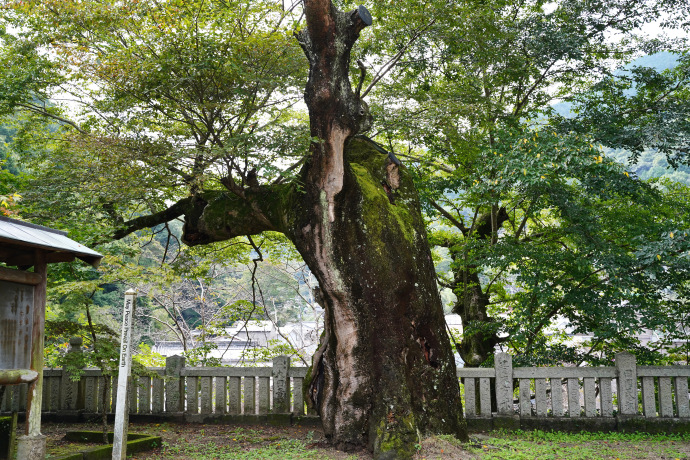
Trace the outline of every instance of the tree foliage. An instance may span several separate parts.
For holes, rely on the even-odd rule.
[[[8,59],[12,55],[16,64],[2,70],[3,81],[17,80],[2,99],[8,110],[19,108],[63,121],[60,135],[26,132],[33,145],[42,144],[40,150],[22,158],[37,174],[31,188],[36,206],[28,213],[54,222],[77,205],[90,214],[95,235],[98,226],[109,232],[134,216],[164,210],[169,203],[199,189],[223,188],[222,180],[238,190],[256,180],[275,180],[278,170],[277,161],[298,161],[305,146],[304,125],[291,119],[291,106],[299,99],[305,71],[299,49],[286,25],[294,18],[270,2],[139,2],[128,4],[58,2],[11,2],[5,11],[6,19],[22,30],[4,49]],[[68,105],[47,107],[48,97],[69,101]],[[43,210],[39,209],[40,197],[53,196]]]
[[[400,62],[394,81],[377,91],[379,136],[386,136],[388,146],[417,167],[418,183],[427,202],[432,243],[445,247],[452,266],[439,282],[457,295],[454,310],[463,318],[464,334],[458,348],[467,365],[487,363],[496,345],[512,348],[528,362],[580,362],[597,352],[636,348],[636,336],[643,328],[682,332],[682,325],[667,316],[668,292],[682,292],[687,269],[684,237],[678,230],[687,228],[687,190],[673,183],[642,184],[630,166],[615,165],[606,152],[626,147],[633,162],[644,149],[659,150],[676,167],[685,161],[688,127],[686,45],[682,40],[644,39],[638,32],[662,15],[668,28],[687,27],[676,3],[624,1],[616,2],[504,2],[481,5],[455,4],[448,8],[455,13],[436,17],[428,33],[413,46],[408,57]],[[666,49],[678,53],[677,65],[665,70],[640,65],[621,72],[616,69],[644,53]],[[596,336],[588,349],[572,343],[565,345],[549,326],[565,319],[573,332]]]

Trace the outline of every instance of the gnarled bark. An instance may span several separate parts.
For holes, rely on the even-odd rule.
[[[447,335],[431,257],[413,183],[403,167],[392,156],[383,154],[369,141],[352,137],[368,127],[367,106],[352,92],[348,74],[351,48],[363,28],[371,22],[370,14],[362,7],[348,13],[339,12],[328,0],[305,0],[307,27],[297,35],[310,64],[309,80],[305,90],[305,100],[309,109],[311,134],[321,141],[312,143],[310,160],[301,171],[305,190],[298,202],[298,210],[291,238],[319,282],[321,298],[327,313],[323,341],[313,360],[312,372],[307,382],[308,400],[320,413],[326,435],[342,448],[368,445],[377,458],[410,458],[421,433],[444,432],[466,438],[454,361]]]
[[[447,334],[430,252],[414,186],[405,168],[396,166],[388,155],[382,154],[367,140],[355,138],[348,141],[344,154],[343,188],[334,198],[331,222],[327,201],[306,193],[302,198],[301,210],[324,206],[320,214],[301,212],[291,238],[320,283],[320,296],[327,313],[324,338],[314,358],[308,386],[308,401],[319,410],[326,435],[342,448],[366,445],[374,452],[376,458],[411,458],[420,434],[436,432],[453,434],[466,440],[454,360]],[[304,176],[314,173],[306,169]]]

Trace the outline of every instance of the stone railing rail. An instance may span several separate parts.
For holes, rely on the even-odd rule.
[[[271,367],[185,367],[185,358],[177,356],[166,358],[166,367],[148,368],[149,376],[132,376],[129,392],[129,416],[137,415],[168,418],[189,421],[204,421],[222,416],[256,417],[272,414],[290,414],[300,416],[305,414],[305,406],[302,395],[302,384],[307,371],[307,367],[290,367],[290,357],[282,356],[274,358]],[[71,419],[83,419],[102,412],[102,388],[108,378],[107,413],[114,413],[117,400],[113,385],[117,385],[117,377],[104,376],[99,369],[84,369],[78,381],[72,380],[66,369],[45,369],[44,374],[43,397],[43,416],[54,414]],[[0,413],[23,412],[26,402],[26,385],[9,386],[0,405]]]
[[[464,386],[465,412],[469,425],[492,427],[500,426],[513,427],[549,426],[555,428],[559,425],[582,427],[587,423],[591,427],[619,429],[622,422],[631,426],[639,426],[641,422],[662,422],[675,420],[677,427],[690,421],[690,410],[688,388],[690,366],[638,366],[634,355],[623,352],[615,355],[615,367],[527,367],[513,368],[511,355],[504,353],[495,354],[495,368],[460,368],[457,373]]]
[[[662,427],[684,425],[690,432],[690,409],[688,389],[690,366],[637,366],[634,355],[627,353],[616,354],[614,367],[529,367],[513,368],[511,356],[505,353],[496,353],[494,368],[460,368],[456,371],[464,390],[464,409],[470,428],[522,428],[541,427],[571,429],[626,429],[631,426],[645,429],[639,422],[652,422]],[[185,367],[185,358],[174,356],[166,359],[166,367],[149,369],[150,376],[133,376],[130,388],[130,417],[172,419],[181,421],[200,422],[222,418],[233,421],[256,421],[281,414],[292,417],[306,415],[301,388],[308,368],[290,366],[290,358],[282,356],[274,359],[271,367]],[[101,392],[106,378],[116,383],[110,376],[104,377],[99,369],[85,369],[78,381],[71,380],[66,369],[45,369],[44,374],[43,397],[43,417],[55,416],[57,420],[85,419],[102,411]],[[23,412],[26,401],[26,385],[9,386],[0,405],[0,413]],[[113,413],[116,403],[116,392],[111,387],[106,399],[108,413]]]

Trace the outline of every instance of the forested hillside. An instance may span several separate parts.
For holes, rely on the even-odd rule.
[[[664,178],[690,186],[690,167],[681,164],[673,168],[668,162],[665,154],[657,150],[644,150],[636,159],[631,159],[631,152],[624,149],[606,149],[607,155],[618,162],[628,166],[631,172],[635,173],[640,179],[647,180],[653,178]],[[678,64],[679,55],[671,52],[661,52],[656,54],[639,57],[615,72],[614,75],[623,76],[631,76],[631,70],[635,68],[646,68],[653,69],[657,72],[672,71]],[[575,116],[572,103],[561,102],[552,106],[560,116],[571,117]],[[629,97],[637,94],[635,87],[631,87],[624,91]]]
[[[630,171],[634,173],[642,180],[648,180],[654,178],[663,178],[690,186],[690,167],[682,165],[675,168],[670,166],[664,154],[658,151],[652,150],[646,150],[642,152],[636,162],[629,164],[630,153],[624,150],[611,150],[606,153],[613,159],[623,164],[627,164]]]

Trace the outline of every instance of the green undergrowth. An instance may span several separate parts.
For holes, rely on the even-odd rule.
[[[259,440],[260,445],[249,445],[245,442],[238,442],[234,445],[220,444],[213,442],[202,445],[168,445],[164,444],[161,454],[168,456],[172,455],[187,459],[246,460],[279,460],[320,459],[327,460],[332,458],[322,452],[308,447],[306,442],[301,440],[284,438],[271,441],[265,439]],[[352,460],[358,457],[352,456]]]
[[[263,458],[268,459],[291,458],[298,458],[307,454],[304,443],[294,440],[278,440],[261,446],[251,450],[244,450],[249,446],[242,446],[240,442],[235,446],[218,444],[214,442],[207,443],[204,445],[172,445],[165,443],[162,453],[178,455],[185,458],[194,459],[206,459],[210,458],[217,459],[256,459]],[[305,457],[303,458],[317,458],[313,456]]]
[[[465,449],[483,459],[519,460],[536,459],[566,459],[570,460],[609,459],[690,459],[690,434],[669,435],[640,433],[592,433],[586,432],[576,433],[548,432],[536,430],[510,432],[500,431],[492,432],[487,435],[473,435],[470,445],[464,445]]]
[[[306,432],[300,439],[281,433],[268,433],[259,429],[236,428],[225,434],[222,439],[211,436],[202,429],[182,442],[164,442],[163,447],[157,455],[161,458],[182,458],[188,460],[204,459],[225,460],[306,460],[310,459],[329,460],[334,458],[320,450],[314,448],[313,432]],[[357,456],[352,456],[347,459],[356,460]],[[338,459],[344,458],[339,455]]]
[[[432,436],[415,445],[413,459],[418,460],[462,460],[479,459],[522,460],[561,459],[566,460],[625,459],[690,459],[690,434],[604,433],[572,433],[536,431],[496,431],[470,434],[471,443],[462,443],[451,436]],[[130,425],[130,431],[163,437],[163,445],[151,451],[133,453],[127,458],[139,460],[365,460],[371,460],[371,456],[365,452],[347,453],[338,450],[324,442],[323,432],[316,427],[304,426],[281,427],[261,425],[245,426],[210,424],[134,423]],[[75,426],[47,424],[50,454],[54,457],[56,444],[63,443],[65,431],[73,431]]]
[[[67,455],[72,454],[96,447],[99,447],[103,445],[102,443],[85,443],[70,442],[66,443],[62,443],[58,446],[49,446],[49,448],[46,457],[49,460],[53,458],[59,458]]]
[[[471,458],[511,460],[553,459],[576,460],[609,459],[690,459],[690,435],[656,435],[640,433],[566,433],[535,431],[523,431],[511,432],[497,431],[486,434],[472,435],[470,444],[463,444],[451,436],[436,436],[436,443],[423,443],[414,458],[421,460],[441,459],[462,460]],[[315,449],[309,436],[299,439],[279,435],[267,436],[259,430],[236,429],[228,442],[187,443],[165,444],[159,458],[168,458],[232,460],[305,460],[311,459],[328,460],[339,459],[353,460],[364,458],[357,455],[344,455],[332,456],[323,450]]]

